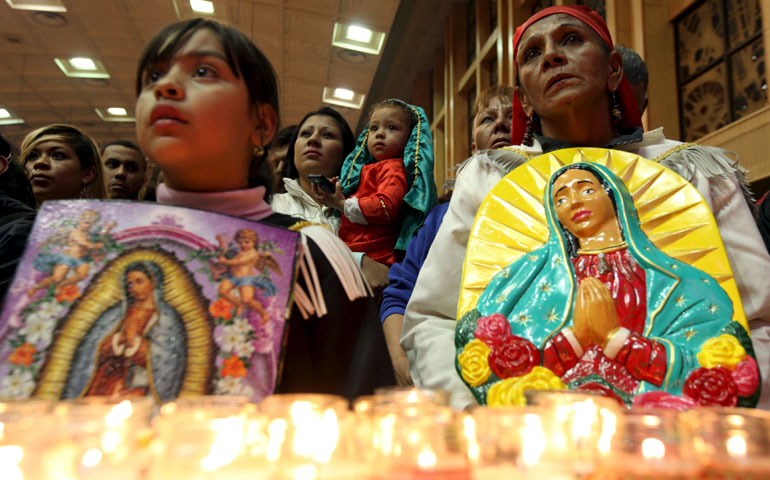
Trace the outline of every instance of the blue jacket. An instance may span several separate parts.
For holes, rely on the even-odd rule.
[[[392,266],[389,273],[389,284],[384,290],[382,303],[380,309],[380,319],[381,323],[391,314],[404,314],[408,302],[411,296],[417,277],[448,208],[449,202],[438,205],[431,210],[423,225],[409,244],[403,261]]]

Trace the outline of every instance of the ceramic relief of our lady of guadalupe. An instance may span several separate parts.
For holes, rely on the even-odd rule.
[[[741,303],[713,217],[694,187],[666,168],[636,155],[600,149],[568,149],[537,157],[512,172],[487,195],[474,224],[465,264],[456,335],[457,369],[480,403],[495,405],[523,405],[526,389],[575,389],[599,393],[627,404],[652,404],[680,407],[698,405],[755,406],[759,393],[759,376]]]

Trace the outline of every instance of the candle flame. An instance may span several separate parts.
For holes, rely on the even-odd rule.
[[[537,414],[529,414],[524,415],[524,426],[521,437],[523,441],[521,454],[523,463],[528,466],[534,466],[539,460],[546,448],[546,438],[542,426],[540,418]]]
[[[395,414],[389,414],[380,419],[380,435],[382,440],[381,444],[382,452],[386,455],[390,455],[393,449],[393,442],[395,419]]]
[[[469,459],[473,461],[478,460],[480,451],[477,441],[476,430],[476,424],[474,418],[469,415],[464,417],[463,421],[464,429],[464,434],[468,443],[467,451]]]
[[[728,438],[726,444],[728,452],[733,456],[745,456],[747,452],[747,445],[746,440],[742,434],[734,434]]]
[[[615,413],[603,407],[600,411],[600,415],[602,418],[602,431],[599,439],[597,443],[597,447],[602,454],[608,454],[611,448],[611,441],[616,431],[617,421],[617,417]]]
[[[656,438],[645,438],[642,443],[642,454],[645,459],[662,459],[665,455],[665,446],[662,441]]]
[[[418,465],[422,468],[431,468],[436,465],[437,459],[435,453],[431,450],[429,446],[425,446],[422,451],[418,454],[417,461]]]
[[[121,441],[121,436],[119,432],[115,430],[106,430],[102,437],[102,450],[106,453],[111,453],[115,451],[119,445]]]
[[[295,430],[293,445],[294,454],[310,456],[315,460],[324,463],[329,461],[337,445],[339,438],[339,427],[336,412],[331,409],[327,409],[320,415],[313,410],[313,405],[306,401],[297,401],[289,408]]]
[[[101,449],[93,448],[86,451],[83,456],[81,462],[84,467],[89,468],[93,467],[97,465],[102,461],[103,455]]]
[[[418,399],[418,395],[417,391],[413,390],[412,389],[407,396],[406,402],[409,403],[417,403]]]
[[[597,419],[597,405],[590,399],[576,402],[572,405],[573,410],[572,417],[572,437],[576,440],[589,437],[591,434],[592,428]]]
[[[316,475],[317,471],[315,465],[305,465],[297,467],[293,470],[293,478],[296,480],[312,480]]]
[[[23,474],[19,466],[24,454],[22,447],[14,445],[10,445],[6,446],[0,446],[0,471],[4,480],[23,480]]]
[[[240,452],[243,441],[243,420],[237,417],[230,417],[226,418],[210,420],[210,429],[216,432],[216,436],[211,446],[209,454],[204,457],[200,463],[201,469],[205,471],[213,471],[229,464],[236,459]]]
[[[287,426],[287,422],[281,418],[271,421],[268,427],[268,443],[266,449],[266,455],[268,460],[272,462],[277,461],[280,456],[281,447],[285,439],[285,434]]]
[[[105,424],[111,428],[118,428],[133,414],[133,409],[130,401],[124,400],[112,408],[105,418]]]

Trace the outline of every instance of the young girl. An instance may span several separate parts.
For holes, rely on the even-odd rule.
[[[38,205],[47,200],[86,198],[106,198],[106,193],[104,188],[102,166],[98,149],[95,143],[89,136],[72,126],[61,124],[52,124],[29,133],[23,141],[21,146],[20,163],[25,166]]]
[[[436,190],[433,178],[432,140],[427,119],[423,110],[396,99],[388,99],[374,106],[371,111],[368,126],[359,138],[359,147],[346,158],[335,193],[330,194],[313,185],[313,194],[321,203],[335,208],[343,213],[338,236],[354,251],[363,252],[372,259],[389,266],[398,260],[395,250],[405,250],[412,236],[436,202]]]
[[[136,81],[137,136],[144,152],[162,169],[164,183],[157,187],[157,201],[164,203],[216,211],[284,227],[293,226],[297,220],[285,215],[275,214],[264,200],[273,182],[263,149],[271,142],[278,123],[278,97],[276,77],[272,65],[247,37],[234,29],[209,20],[193,19],[168,26],[153,38],[141,56]],[[314,301],[304,303],[303,309],[311,314],[304,320],[298,308],[293,308],[288,323],[288,337],[284,352],[284,367],[277,391],[331,393],[354,397],[394,382],[374,301],[365,293],[360,272],[346,248],[326,229],[317,226],[303,229],[305,245],[303,259],[309,271],[315,269],[318,277],[312,281],[302,275],[295,288],[295,298],[308,297]],[[343,286],[335,271],[351,273]],[[339,254],[327,257],[318,246],[328,251],[339,250]]]

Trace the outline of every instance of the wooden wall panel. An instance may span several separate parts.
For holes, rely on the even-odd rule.
[[[749,170],[748,180],[752,182],[765,178],[770,177],[770,107],[765,107],[733,123],[728,126],[700,139],[698,143],[719,147],[736,152],[739,156],[740,165]]]

